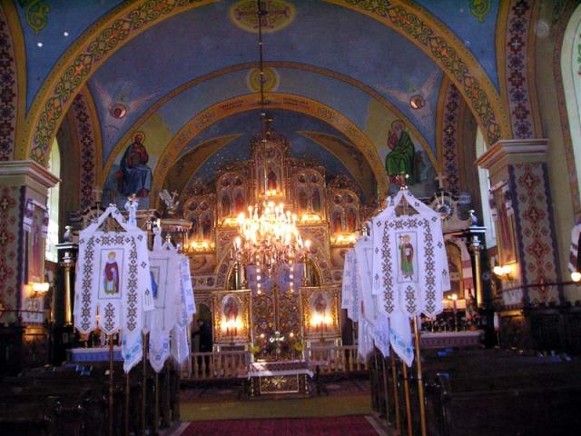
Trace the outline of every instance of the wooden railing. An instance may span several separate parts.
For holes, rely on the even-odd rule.
[[[250,351],[221,351],[218,352],[192,353],[190,365],[182,374],[182,378],[198,380],[217,379],[225,379],[241,377],[245,377],[251,360]],[[367,371],[367,363],[358,357],[356,346],[318,346],[314,345],[304,350],[304,357],[308,362],[314,374],[318,370],[320,374],[338,374],[362,372]]]

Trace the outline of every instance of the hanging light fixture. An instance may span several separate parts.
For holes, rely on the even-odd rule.
[[[283,198],[285,189],[272,188],[266,159],[262,159],[261,167],[256,173],[260,201],[258,205],[248,207],[248,216],[243,213],[238,216],[237,222],[239,234],[234,241],[235,260],[245,266],[254,265],[256,273],[256,292],[260,294],[262,290],[262,282],[265,277],[271,278],[281,266],[285,267],[290,289],[294,290],[295,278],[295,265],[300,262],[305,262],[310,245],[310,241],[303,241],[297,226],[298,217],[285,209]],[[258,37],[259,55],[260,122],[261,130],[255,145],[262,148],[257,151],[265,157],[269,141],[279,136],[271,132],[270,125],[271,120],[266,114],[265,83],[262,30],[263,20],[268,13],[264,8],[264,1],[257,0]]]

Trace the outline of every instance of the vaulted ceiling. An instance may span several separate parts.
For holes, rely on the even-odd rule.
[[[43,120],[53,113],[43,109],[66,83],[74,93],[82,92],[90,102],[96,130],[100,184],[109,183],[122,153],[136,131],[144,131],[154,177],[154,193],[165,187],[180,191],[193,183],[211,183],[220,166],[249,158],[251,136],[259,130],[260,101],[257,82],[259,51],[255,0],[206,1],[202,0],[148,1],[88,0],[82,2],[47,1],[42,28],[35,27],[26,7],[18,8],[27,60],[26,108],[30,111],[37,109],[40,115],[30,123],[31,155],[35,157],[34,146],[42,147]],[[395,119],[403,120],[423,161],[429,183],[441,169],[442,94],[451,83],[457,85],[473,112],[477,110],[463,83],[465,71],[475,78],[486,101],[494,111],[499,90],[495,44],[499,1],[479,2],[468,0],[372,1],[350,0],[265,0],[263,4],[268,13],[263,24],[263,50],[267,109],[273,120],[273,128],[291,140],[290,154],[324,166],[329,177],[344,175],[351,179],[368,202],[387,191],[389,183],[384,167],[389,132]],[[501,128],[493,121],[488,125],[476,117],[491,139]],[[71,108],[69,99],[60,98],[65,112]],[[57,127],[64,117],[55,116]]]

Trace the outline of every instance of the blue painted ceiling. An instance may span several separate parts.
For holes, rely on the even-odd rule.
[[[278,77],[275,91],[308,98],[332,108],[366,133],[370,128],[371,108],[379,105],[394,118],[403,118],[427,146],[436,154],[437,103],[444,74],[428,56],[407,39],[371,17],[331,2],[310,0],[265,1],[267,9],[274,4],[291,4],[297,14],[286,27],[264,34],[264,62],[275,67]],[[119,149],[120,141],[153,114],[159,116],[170,135],[175,135],[200,112],[228,99],[251,94],[247,81],[248,72],[259,64],[257,34],[234,24],[228,13],[240,0],[224,0],[197,7],[159,22],[124,44],[90,78],[87,85],[93,97],[101,128],[103,163],[112,158],[111,153]],[[27,56],[27,107],[31,105],[41,86],[59,60],[83,34],[99,26],[100,21],[131,3],[117,0],[43,0],[50,7],[46,28],[36,32],[26,25],[24,7],[19,7]],[[450,30],[478,60],[494,85],[498,87],[498,75],[496,69],[495,34],[499,0],[493,0],[483,17],[477,17],[470,8],[475,2],[454,0],[418,0],[416,7]],[[299,132],[318,131],[339,138],[349,147],[349,139],[328,124],[306,114],[281,110],[276,113],[274,128],[291,139],[293,154],[311,159],[325,166],[331,175],[352,173],[351,169],[329,150]],[[258,128],[258,114],[250,112],[234,115],[211,126],[185,144],[179,155],[213,138],[236,135],[216,156],[206,162],[191,179],[207,180],[225,160],[242,157],[249,149],[247,141]],[[415,94],[423,95],[427,104],[421,110],[412,110],[408,100]],[[124,119],[113,119],[110,110],[115,103],[122,103],[128,109]]]

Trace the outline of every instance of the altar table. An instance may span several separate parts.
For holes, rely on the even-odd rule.
[[[108,362],[110,350],[109,347],[95,347],[93,348],[74,348],[67,350],[67,360],[72,363],[89,362]],[[113,361],[122,361],[121,347],[115,346],[113,349]]]
[[[308,362],[303,360],[292,360],[288,361],[263,361],[252,362],[249,366],[246,377],[249,382],[249,395],[253,397],[261,395],[288,394],[309,395],[309,387],[308,378],[312,377],[313,373],[309,367]]]

